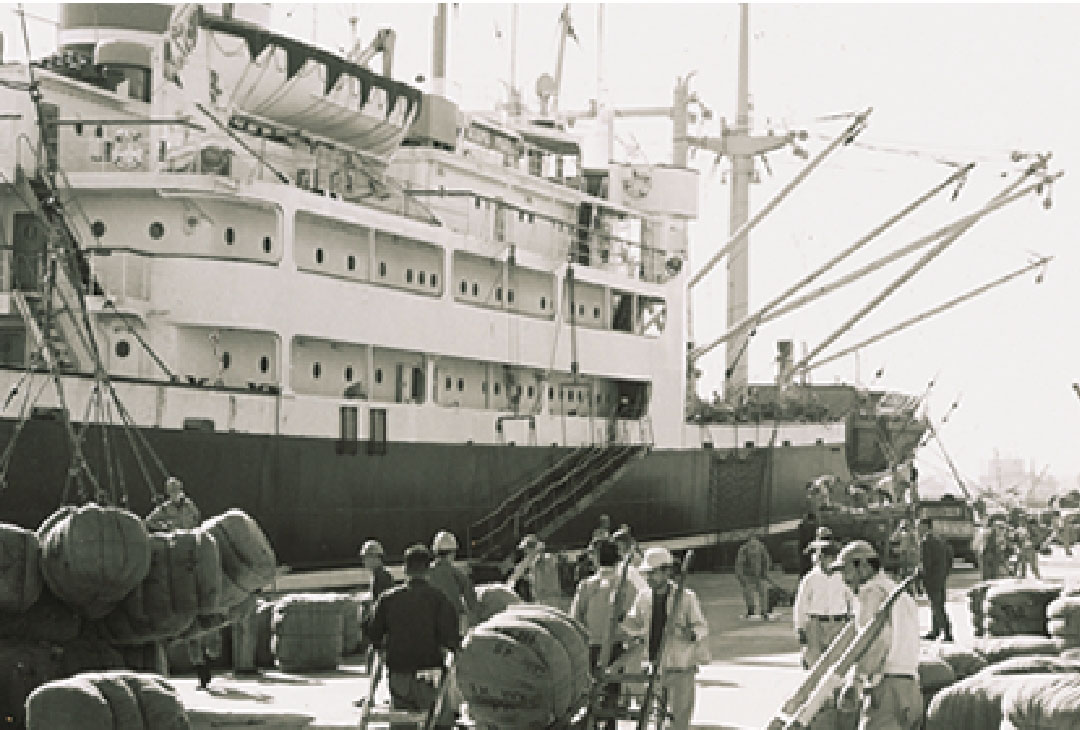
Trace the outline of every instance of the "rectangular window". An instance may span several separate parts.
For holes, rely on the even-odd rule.
[[[339,455],[344,454],[355,454],[358,436],[358,409],[354,406],[341,406],[340,411],[339,438],[336,450]]]
[[[384,408],[371,408],[369,414],[370,426],[368,444],[368,454],[385,454],[387,450],[387,410]]]

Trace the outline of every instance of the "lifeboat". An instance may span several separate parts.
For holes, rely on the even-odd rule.
[[[210,67],[217,71],[220,87],[233,102],[236,110],[290,128],[301,129],[380,157],[388,157],[397,149],[420,110],[422,93],[419,89],[377,74],[332,52],[245,21],[206,15],[200,22],[208,37]]]

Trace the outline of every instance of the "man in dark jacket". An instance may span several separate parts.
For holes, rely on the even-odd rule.
[[[812,555],[808,549],[809,544],[813,541],[817,539],[816,533],[818,528],[817,518],[814,512],[809,512],[798,525],[798,545],[800,565],[800,576],[805,576],[811,569],[813,565]]]
[[[442,675],[445,651],[457,651],[461,641],[457,610],[443,592],[429,584],[426,577],[433,556],[423,545],[416,545],[405,551],[405,568],[407,583],[385,592],[376,603],[371,621],[364,628],[373,646],[384,650],[392,708],[425,712],[434,705],[439,694],[438,681],[450,681]],[[454,722],[454,712],[451,701],[443,701],[439,715],[435,719],[435,728],[451,728]]]
[[[922,580],[931,606],[932,624],[930,633],[922,638],[930,640],[936,639],[942,634],[945,641],[949,642],[953,641],[951,626],[945,610],[945,594],[947,578],[951,567],[948,563],[950,552],[947,545],[934,532],[931,518],[921,518],[918,526],[921,539],[920,547],[921,551]]]

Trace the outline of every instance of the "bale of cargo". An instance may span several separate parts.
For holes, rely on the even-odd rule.
[[[121,669],[126,668],[124,657],[120,650],[101,639],[94,637],[80,637],[54,648],[54,657],[57,663],[60,676],[66,677],[85,672]]]
[[[560,578],[558,557],[545,551],[537,560],[532,570],[533,580],[533,593],[535,601],[551,605],[559,605],[564,597]]]
[[[944,688],[935,695],[926,709],[925,730],[998,729],[1003,719],[1002,700],[1010,688],[1023,681],[1022,677],[993,675],[980,672]]]
[[[165,730],[190,730],[185,710],[173,687],[159,676],[125,671],[80,674],[71,678],[47,683],[36,689],[27,700],[27,730]]]
[[[591,675],[591,665],[589,660],[588,637],[586,629],[578,622],[559,610],[538,604],[517,604],[507,610],[507,615],[527,620],[537,624],[545,629],[563,645],[571,666],[571,689],[572,701],[577,699],[588,692]]]
[[[507,635],[531,649],[547,668],[550,679],[551,709],[555,717],[563,717],[570,708],[575,697],[571,664],[566,650],[560,641],[550,632],[539,624],[520,617],[505,613],[492,618],[483,624],[484,628]]]
[[[78,636],[83,624],[83,619],[75,609],[61,601],[46,587],[42,591],[37,602],[27,612],[17,613],[0,612],[0,638],[21,639],[62,643],[73,639]]]
[[[1047,606],[1061,595],[1061,586],[1037,581],[1018,580],[1002,582],[990,587],[986,594],[984,612],[986,617],[984,627],[991,635],[1004,636],[1024,633],[1046,635]]]
[[[188,628],[196,618],[195,546],[193,539],[172,541],[170,533],[152,533],[150,537],[151,557],[149,570],[145,578],[105,617],[103,622],[112,640],[118,644],[140,644],[153,642],[178,635]],[[182,566],[174,575],[173,567],[182,565],[185,558],[190,568],[185,570]],[[175,551],[181,555],[170,555]]]
[[[1000,581],[995,580],[990,580],[977,583],[970,588],[967,592],[969,603],[969,607],[972,619],[972,624],[975,636],[982,636],[984,632],[984,618],[985,598],[988,591],[993,585]]]
[[[258,601],[256,608],[255,620],[256,642],[255,656],[257,668],[269,668],[274,666],[274,657],[271,649],[272,629],[272,620],[274,603],[269,601]]]
[[[1033,675],[1025,681],[1012,686],[1001,701],[1005,720],[1001,727],[1010,726],[1016,730],[1073,730],[1080,726],[1080,677],[1057,675]]]
[[[275,553],[264,533],[255,521],[245,513],[235,508],[204,522],[200,529],[214,536],[220,555],[222,569],[225,577],[239,588],[249,593],[264,587],[272,582],[276,574],[277,565]]]
[[[925,655],[939,658],[949,665],[958,680],[973,675],[988,666],[986,658],[979,652],[949,643],[925,645],[921,650]]]
[[[198,707],[187,709],[187,714],[192,730],[304,730],[311,727],[314,721],[314,716],[295,711],[287,711],[277,708],[247,708],[243,709]]]
[[[358,652],[361,641],[361,614],[363,607],[359,599],[350,594],[344,593],[326,593],[325,599],[335,604],[342,613],[343,623],[343,656],[351,656]]]
[[[41,566],[45,582],[53,593],[63,601],[77,607],[90,618],[102,618],[147,576],[150,566],[151,552],[149,536],[141,520],[128,510],[91,504],[68,511],[53,522],[42,540]]]
[[[488,726],[529,730],[549,727],[554,718],[550,669],[532,649],[507,634],[480,625],[470,631],[455,659],[454,680],[468,706],[471,717],[481,727]]]
[[[34,532],[11,524],[0,523],[0,584],[0,611],[18,613],[26,610],[37,601],[42,590],[43,584],[40,567],[40,547],[37,536]]]
[[[1031,635],[1018,635],[1003,637],[984,637],[975,641],[973,648],[984,656],[989,664],[994,664],[1013,657],[1037,655],[1057,655],[1058,651],[1055,642],[1048,637]]]
[[[522,603],[520,596],[514,591],[501,583],[489,583],[476,586],[476,593],[478,601],[477,618],[478,623],[486,621],[495,615],[505,610],[510,606]]]
[[[274,606],[272,620],[272,635],[271,648],[279,667],[285,671],[330,670],[337,668],[342,656],[344,627],[341,609],[334,600],[317,594],[294,594],[280,600]]]
[[[1080,672],[1080,660],[1051,656],[1033,656],[1018,656],[990,665],[980,672],[982,674],[1003,676],[1012,675],[1041,674],[1064,674]]]

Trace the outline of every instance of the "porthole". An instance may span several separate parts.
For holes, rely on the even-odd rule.
[[[260,372],[265,374],[269,372],[270,364],[269,357],[265,356],[260,356],[259,365]]]
[[[115,345],[115,352],[117,357],[121,358],[125,358],[129,356],[131,351],[130,343],[125,340],[118,340]]]
[[[225,370],[229,369],[231,362],[231,354],[227,351],[222,353],[221,361],[222,369]]]
[[[100,238],[105,234],[106,230],[106,226],[104,222],[100,220],[95,220],[91,225],[91,234],[96,238]]]
[[[467,281],[463,280],[462,279],[460,286],[460,290],[462,294],[467,294],[468,290],[468,286]]]
[[[235,230],[231,227],[227,227],[224,232],[224,240],[227,245],[233,245],[235,242]]]
[[[426,274],[423,270],[418,273],[418,282],[421,286],[426,284]]]
[[[352,382],[354,375],[354,371],[352,366],[346,366],[344,372],[344,378],[346,382]]]
[[[406,282],[410,284],[413,283],[413,277],[414,279],[413,271],[411,268],[406,270]]]
[[[452,389],[453,385],[453,381],[452,377],[446,377],[445,380],[445,389],[448,390],[448,391]]]
[[[155,221],[149,225],[149,234],[152,239],[159,240],[164,236],[165,228],[161,222]]]
[[[315,262],[318,264],[322,264],[324,260],[324,252],[322,248],[315,248]]]
[[[374,375],[375,382],[378,384],[381,384],[383,380],[383,374],[381,369],[376,369]]]
[[[380,262],[379,267],[379,273],[380,277],[385,277],[387,273],[387,267],[385,262]]]
[[[272,239],[268,236],[263,237],[263,249],[265,253],[270,253],[272,249]]]
[[[356,260],[354,255],[349,255],[346,262],[348,271],[354,271],[356,266]]]
[[[314,379],[320,379],[322,370],[320,362],[316,361],[317,362],[313,362],[312,369],[312,375]]]

